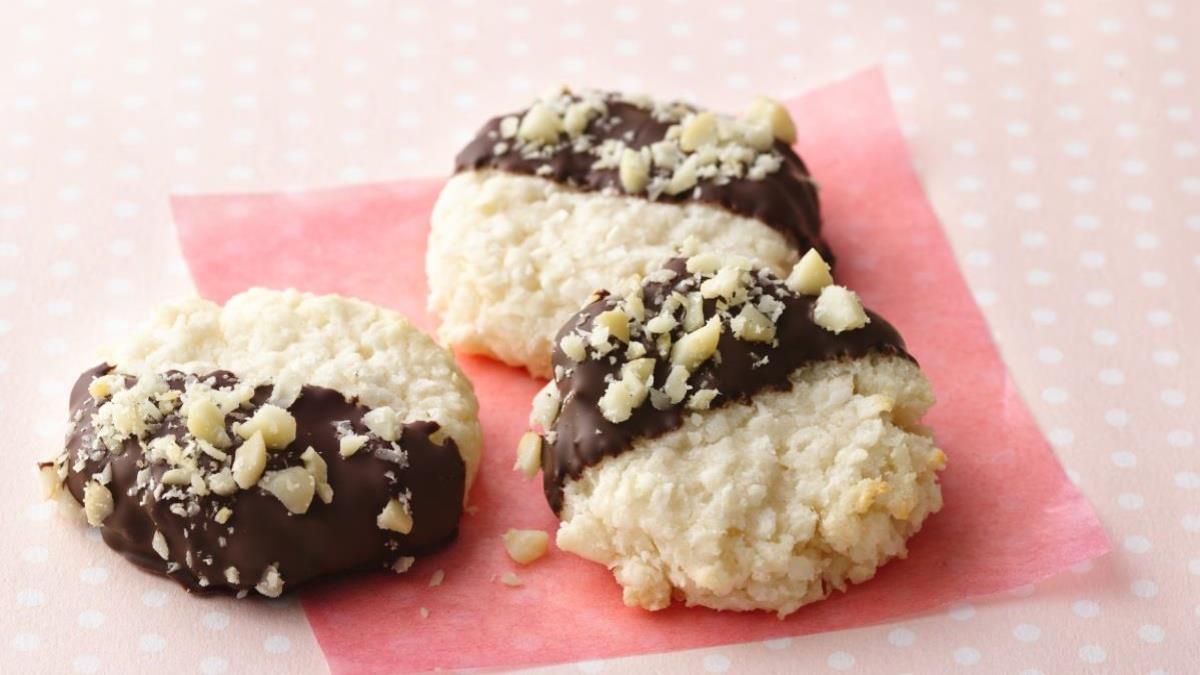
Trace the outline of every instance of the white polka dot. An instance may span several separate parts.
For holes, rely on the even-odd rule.
[[[1125,550],[1135,554],[1143,554],[1151,550],[1151,543],[1146,537],[1138,535],[1133,535],[1125,538],[1124,543]]]
[[[1103,369],[1098,373],[1098,380],[1106,385],[1113,386],[1122,385],[1125,381],[1125,375],[1121,370],[1113,368]]]
[[[985,267],[991,264],[992,258],[990,252],[982,250],[974,250],[968,252],[965,258],[966,263],[969,265],[979,267]]]
[[[1047,364],[1056,364],[1062,362],[1063,358],[1063,352],[1057,348],[1051,347],[1043,347],[1038,350],[1037,356],[1040,362]]]
[[[1185,530],[1194,533],[1200,533],[1200,514],[1188,514],[1183,516],[1180,521]]]
[[[956,663],[963,666],[972,666],[978,664],[981,659],[981,655],[979,651],[972,647],[959,647],[953,651],[953,658]]]
[[[1144,195],[1137,195],[1127,199],[1127,206],[1132,210],[1142,212],[1147,212],[1153,210],[1154,204],[1153,200],[1149,197]]]
[[[1044,232],[1035,230],[1023,230],[1020,237],[1020,241],[1023,246],[1030,248],[1039,248],[1045,245],[1048,239],[1047,235]]]
[[[22,557],[27,563],[36,564],[44,563],[48,559],[49,554],[46,548],[41,546],[32,546],[24,549],[22,553]]]
[[[960,621],[965,621],[973,618],[976,614],[975,608],[969,603],[957,603],[951,606],[948,610],[948,615],[953,619]]]
[[[41,641],[39,636],[35,634],[26,632],[18,632],[13,637],[10,644],[16,651],[27,652],[35,651],[41,646]]]
[[[854,667],[856,660],[851,654],[843,651],[837,651],[829,655],[827,659],[827,665],[834,670],[848,670]]]
[[[1159,591],[1157,584],[1151,580],[1143,579],[1139,579],[1131,583],[1130,589],[1133,594],[1139,598],[1148,599],[1157,596]]]
[[[1189,447],[1194,444],[1194,435],[1189,431],[1181,429],[1174,429],[1167,433],[1167,442],[1174,447]]]
[[[792,638],[783,638],[769,639],[763,641],[763,645],[768,649],[775,651],[780,651],[786,649],[791,646],[793,642]]]
[[[1123,509],[1132,511],[1141,509],[1144,505],[1144,497],[1136,493],[1123,493],[1117,497],[1118,505]]]
[[[1163,327],[1173,323],[1173,317],[1171,313],[1166,310],[1153,310],[1147,313],[1146,316],[1147,321],[1152,325],[1158,327]]]
[[[1079,648],[1078,654],[1080,659],[1089,664],[1098,664],[1103,663],[1106,659],[1106,653],[1104,649],[1098,645],[1090,644]]]
[[[150,633],[139,636],[138,647],[141,651],[152,653],[157,653],[163,651],[166,646],[166,640],[161,635]]]
[[[221,657],[210,656],[202,660],[199,665],[200,671],[205,675],[217,675],[224,673],[228,670],[228,661]]]
[[[1103,289],[1098,289],[1087,292],[1085,299],[1088,304],[1095,307],[1104,307],[1112,304],[1114,300],[1112,293]]]
[[[46,599],[45,593],[36,589],[25,589],[17,593],[17,601],[21,606],[28,607],[35,607],[43,605]]]
[[[902,628],[898,628],[890,631],[887,637],[889,644],[899,648],[903,648],[908,647],[914,644],[916,640],[916,636],[914,632],[908,629]]]
[[[282,635],[274,635],[265,639],[263,643],[263,649],[269,653],[278,654],[287,653],[291,648],[291,644],[290,639]]]
[[[1104,253],[1096,250],[1085,250],[1080,255],[1080,260],[1081,264],[1090,269],[1098,269],[1104,266],[1106,262],[1106,257]]]
[[[703,660],[703,667],[706,672],[717,673],[727,672],[731,666],[731,661],[727,656],[713,654],[705,656]]]
[[[1022,137],[1027,136],[1030,132],[1030,125],[1026,122],[1019,120],[1014,120],[1005,124],[1005,129],[1008,134],[1015,137]]]
[[[1072,604],[1072,610],[1077,617],[1084,618],[1094,618],[1100,614],[1100,607],[1096,602],[1088,600],[1079,600]]]
[[[1063,448],[1071,446],[1074,442],[1075,436],[1072,430],[1065,428],[1054,428],[1048,432],[1048,438],[1052,445],[1059,448]]]
[[[1174,367],[1179,363],[1180,359],[1179,353],[1173,350],[1163,349],[1152,352],[1152,359],[1156,364],[1167,367]]]
[[[987,219],[984,214],[972,212],[964,213],[960,220],[964,226],[973,229],[978,229],[986,227],[987,223]]]
[[[1084,141],[1074,140],[1063,144],[1063,151],[1068,155],[1077,158],[1086,157],[1090,152],[1090,145]]]
[[[98,671],[100,667],[100,662],[99,658],[93,655],[81,655],[73,660],[72,665],[74,672],[81,673],[94,673]]]
[[[1137,457],[1133,452],[1127,451],[1119,451],[1111,453],[1110,457],[1112,464],[1120,468],[1131,468],[1137,465]]]
[[[1189,573],[1193,575],[1200,576],[1200,558],[1192,558],[1188,563],[1188,569]]]
[[[163,591],[151,590],[144,593],[143,592],[142,599],[143,604],[149,607],[162,607],[166,605],[167,601],[167,596]]]
[[[1057,319],[1057,315],[1055,311],[1049,308],[1036,308],[1031,311],[1031,317],[1034,322],[1040,325],[1051,325],[1055,323]]]
[[[1200,474],[1190,471],[1182,471],[1175,474],[1174,478],[1174,482],[1177,487],[1188,490],[1200,490]]]
[[[958,190],[965,192],[977,192],[982,186],[982,181],[975,177],[969,176],[962,176],[956,182],[956,186]]]
[[[1038,626],[1027,623],[1020,623],[1013,630],[1013,634],[1016,639],[1022,642],[1035,642],[1040,638],[1041,630]]]
[[[1092,333],[1092,339],[1095,344],[1102,346],[1115,346],[1119,341],[1117,334],[1114,331],[1107,329],[1098,329]]]
[[[1015,204],[1018,209],[1029,211],[1041,209],[1042,203],[1040,196],[1030,193],[1023,193],[1017,195],[1015,199]]]
[[[1160,400],[1165,404],[1176,407],[1184,405],[1187,399],[1186,395],[1183,391],[1176,389],[1167,389],[1160,392]]]
[[[1152,624],[1144,624],[1138,628],[1137,635],[1141,641],[1152,644],[1157,644],[1162,642],[1165,637],[1165,631],[1161,626]]]
[[[104,624],[106,616],[101,612],[96,610],[83,610],[78,617],[78,622],[81,627],[89,629],[95,629],[100,627]]]
[[[1068,400],[1068,393],[1063,389],[1056,387],[1050,387],[1043,389],[1041,395],[1043,400],[1048,403],[1056,405],[1064,403]]]
[[[203,625],[210,630],[221,630],[225,628],[230,624],[230,616],[224,612],[214,611],[205,614],[202,620]]]

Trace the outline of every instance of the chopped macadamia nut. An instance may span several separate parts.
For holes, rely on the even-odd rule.
[[[717,390],[705,388],[697,391],[687,402],[687,408],[695,410],[705,410],[709,408],[713,400],[719,393]]]
[[[161,480],[163,484],[171,486],[183,486],[191,484],[192,470],[184,468],[177,468],[168,470],[162,474]]]
[[[716,142],[718,129],[717,116],[712,111],[706,111],[695,115],[683,125],[679,141],[681,148],[686,152],[692,152],[702,147]]]
[[[629,318],[626,313],[617,309],[613,309],[604,312],[596,316],[595,321],[596,326],[602,327],[607,329],[609,335],[616,338],[622,342],[628,342],[630,333],[629,330]]]
[[[236,431],[244,440],[260,432],[266,448],[272,450],[277,450],[285,448],[295,439],[296,431],[296,420],[286,409],[270,404],[264,404],[255,412],[251,418],[237,427]]]
[[[102,401],[110,396],[112,392],[112,379],[108,376],[104,376],[93,379],[88,388],[89,395],[97,401]]]
[[[810,249],[798,262],[791,271],[785,283],[789,289],[799,294],[806,295],[819,295],[824,288],[833,284],[830,267],[823,259],[816,249]]]
[[[692,274],[699,274],[714,273],[721,267],[722,259],[718,254],[711,252],[707,252],[695,255],[687,259],[686,264],[686,270]]]
[[[520,564],[528,564],[542,557],[548,550],[549,535],[545,532],[540,530],[527,530],[509,529],[502,537],[505,548],[509,556],[516,562]]]
[[[276,565],[272,564],[266,568],[258,584],[256,584],[255,589],[264,596],[273,598],[278,597],[282,594],[284,587],[284,581],[278,570]]]
[[[432,575],[430,580],[428,584],[429,587],[435,587],[440,586],[443,582],[445,577],[445,573],[443,569],[437,569]]]
[[[744,116],[749,121],[763,121],[768,124],[775,138],[789,145],[795,143],[797,136],[796,128],[790,114],[784,106],[777,101],[765,96],[759,96],[751,103]]]
[[[396,441],[400,436],[402,425],[400,417],[394,409],[388,406],[382,406],[373,409],[363,415],[362,420],[370,432],[384,440],[390,442]]]
[[[509,139],[515,137],[517,134],[520,121],[516,116],[507,116],[500,121],[499,130],[502,138]]]
[[[256,484],[262,475],[266,465],[266,447],[261,432],[255,432],[236,449],[232,469],[233,478],[240,489],[247,489]]]
[[[312,501],[315,492],[316,482],[313,476],[303,467],[294,466],[282,470],[266,472],[258,482],[259,486],[274,496],[293,514],[301,514],[306,513]]]
[[[224,428],[224,415],[212,399],[206,396],[198,396],[191,399],[186,407],[187,421],[187,429],[192,435],[217,447],[225,447],[230,443]]]
[[[413,518],[406,503],[402,503],[397,499],[392,498],[378,515],[376,521],[378,528],[394,531],[403,534],[408,534],[412,531],[413,523]]]
[[[690,375],[689,371],[685,368],[678,365],[674,365],[669,373],[663,388],[664,393],[668,396],[670,404],[678,404],[685,396],[689,388],[687,381]]]
[[[214,516],[214,520],[219,524],[226,524],[229,520],[233,513],[231,509],[227,507],[221,507]]]
[[[526,142],[538,144],[550,144],[555,142],[563,129],[562,121],[557,113],[550,106],[540,102],[534,104],[525,114],[521,121],[516,135]]]
[[[395,573],[400,574],[406,573],[412,567],[416,560],[416,558],[412,556],[401,556],[392,564],[391,568]]]
[[[519,576],[512,572],[507,572],[501,576],[500,582],[509,587],[518,587],[523,586],[523,582]]]
[[[622,154],[619,167],[619,177],[623,189],[630,194],[637,194],[644,190],[649,183],[650,175],[649,171],[650,167],[648,158],[644,153],[630,148],[625,148]]]
[[[673,346],[670,359],[673,365],[680,366],[689,371],[694,371],[696,367],[711,357],[716,351],[722,329],[722,323],[718,317],[714,316],[707,321],[704,326],[685,335]]]
[[[84,512],[89,525],[97,527],[101,526],[103,522],[114,510],[113,496],[107,487],[95,481],[85,484],[83,502]]]
[[[530,426],[535,426],[547,431],[552,426],[559,413],[560,407],[560,395],[556,383],[550,380],[535,396],[533,400],[529,421]]]
[[[234,494],[238,489],[238,485],[230,468],[226,467],[216,472],[209,475],[207,479],[208,487],[211,492],[221,496],[228,496]]]
[[[720,269],[716,275],[703,281],[700,288],[702,298],[708,299],[721,298],[728,300],[732,300],[741,286],[741,270],[731,266],[727,266]]]
[[[163,560],[169,560],[169,547],[165,537],[161,532],[156,530],[152,536],[151,547]]]
[[[836,334],[849,330],[861,328],[867,325],[870,320],[857,295],[853,291],[841,286],[831,285],[824,288],[821,292],[814,307],[813,313],[814,323]]]
[[[339,454],[343,457],[351,457],[370,441],[368,436],[353,434],[344,436],[339,439]]]
[[[305,470],[314,478],[316,495],[325,504],[331,503],[333,498],[333,491],[328,481],[328,470],[326,462],[314,448],[309,446],[301,456]]]
[[[563,337],[560,342],[560,346],[564,354],[569,358],[577,363],[584,361],[587,357],[586,350],[584,342],[580,336],[572,333]]]
[[[620,423],[628,419],[632,415],[632,411],[638,407],[645,401],[649,391],[650,380],[653,374],[654,360],[649,358],[642,358],[625,364],[622,368],[622,377],[609,383],[598,404],[604,417],[614,423]]]
[[[769,342],[774,339],[776,332],[776,327],[773,321],[752,305],[746,303],[735,318],[730,321],[734,336],[740,339],[751,342]]]
[[[521,438],[518,444],[515,463],[513,469],[519,472],[527,478],[533,478],[541,468],[542,437],[533,432],[526,432]]]

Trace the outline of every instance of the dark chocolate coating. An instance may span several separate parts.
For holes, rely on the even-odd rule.
[[[803,161],[788,144],[776,141],[773,149],[782,158],[782,167],[760,180],[733,179],[723,184],[702,179],[695,188],[675,195],[663,194],[656,197],[658,201],[677,203],[697,201],[721,207],[736,214],[759,220],[783,234],[800,254],[815,246],[827,262],[833,260],[832,253],[820,234],[820,216],[817,189]],[[524,115],[522,111],[490,119],[455,159],[455,172],[488,168],[519,174],[536,175],[580,190],[591,191],[611,190],[624,192],[617,170],[594,168],[596,157],[589,152],[575,152],[568,142],[548,157],[525,157],[519,152],[494,153],[494,145],[500,140],[499,125],[504,117]],[[664,139],[671,123],[655,119],[649,111],[610,95],[606,97],[607,113],[590,121],[584,133],[594,138],[595,147],[609,139],[622,140],[630,148],[639,149]]]
[[[861,328],[836,334],[816,324],[812,316],[817,297],[794,295],[776,277],[759,271],[754,282],[785,305],[776,325],[776,346],[765,342],[749,342],[736,338],[726,325],[718,341],[717,354],[702,363],[689,377],[689,394],[704,388],[720,392],[710,404],[711,409],[734,401],[745,402],[764,389],[782,391],[791,389],[790,374],[803,365],[824,360],[861,357],[871,353],[899,356],[913,361],[897,331],[881,317],[868,310],[869,323]],[[544,492],[554,513],[561,512],[564,482],[578,478],[586,468],[632,448],[636,439],[657,437],[682,426],[684,416],[693,412],[683,407],[686,400],[661,411],[648,401],[634,410],[630,418],[616,425],[604,417],[598,404],[608,385],[608,379],[619,378],[624,359],[611,363],[608,357],[576,363],[560,348],[561,339],[578,328],[589,331],[597,315],[614,307],[620,299],[609,295],[589,304],[567,322],[556,337],[552,360],[556,372],[572,372],[556,380],[562,406],[553,427],[555,441],[543,443],[542,458]],[[642,287],[646,318],[656,316],[672,291],[688,292],[698,287],[683,259],[674,259],[665,266],[679,275],[667,283],[650,282]],[[654,383],[664,382],[672,367],[669,358],[659,357],[652,341],[642,337],[648,356],[655,357]],[[715,300],[703,301],[706,320],[718,310]],[[684,334],[681,326],[670,332],[675,341]],[[768,361],[755,367],[765,357]]]
[[[315,496],[306,514],[291,514],[276,497],[255,486],[226,497],[210,494],[199,498],[200,511],[184,518],[168,510],[173,500],[142,490],[130,495],[138,470],[147,463],[137,438],[125,439],[123,454],[96,451],[80,472],[72,468],[79,448],[93,448],[91,417],[99,407],[87,390],[92,380],[113,370],[105,364],[84,373],[75,384],[69,400],[73,419],[78,419],[66,440],[68,474],[64,485],[81,504],[86,483],[108,463],[112,468],[111,491],[115,509],[102,524],[101,533],[106,544],[143,569],[168,576],[192,592],[235,592],[253,590],[268,566],[275,564],[288,592],[317,577],[353,570],[388,566],[400,557],[419,555],[441,547],[455,538],[464,497],[465,465],[451,438],[438,447],[429,438],[439,427],[433,422],[407,423],[397,443],[407,455],[407,466],[376,456],[372,450],[391,445],[375,437],[350,458],[340,456],[336,421],[349,420],[355,433],[368,433],[361,417],[369,410],[332,389],[306,385],[289,410],[297,422],[296,439],[284,449],[268,451],[267,472],[301,464],[300,455],[311,445],[326,462],[334,499],[327,505]],[[414,528],[406,535],[377,527],[376,517],[390,499],[408,489]],[[181,439],[187,430],[177,411],[167,416],[144,440],[169,434]],[[168,542],[173,570],[150,545],[156,529]],[[214,379],[214,388],[236,384],[237,378],[227,371],[219,371],[198,377]],[[186,379],[181,373],[168,373],[169,387],[182,391]],[[267,400],[271,387],[257,387],[252,402],[255,408]],[[234,512],[226,524],[217,524],[213,515],[223,506]],[[239,570],[239,583],[227,583],[224,570],[231,566]],[[153,464],[154,484],[169,467]],[[216,461],[204,454],[198,462],[216,466]],[[231,438],[234,417],[225,419]],[[254,411],[243,407],[243,419]]]

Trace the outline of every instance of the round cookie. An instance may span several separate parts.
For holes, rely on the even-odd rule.
[[[906,554],[906,542],[943,503],[936,476],[946,460],[919,419],[933,403],[932,390],[896,331],[879,316],[865,310],[851,291],[833,284],[827,268],[815,251],[806,255],[785,281],[738,258],[708,254],[671,261],[629,296],[601,295],[561,327],[554,352],[555,379],[535,398],[530,431],[522,440],[517,464],[531,475],[541,466],[547,500],[560,519],[557,546],[610,568],[624,591],[625,604],[657,611],[676,599],[717,609],[775,611],[781,616],[873,576],[881,564]]]
[[[148,322],[79,378],[70,396],[70,428],[62,453],[40,467],[49,495],[78,506],[109,546],[145,570],[169,576],[190,591],[246,594],[253,590],[271,598],[321,576],[357,569],[387,567],[404,572],[417,556],[441,547],[454,538],[467,493],[479,463],[482,442],[473,390],[448,353],[398,314],[354,299],[254,288],[229,299],[224,307],[196,298],[161,307]]]
[[[737,253],[784,274],[810,246],[830,255],[821,237],[817,191],[804,164],[790,147],[796,132],[784,108],[761,98],[739,119],[677,103],[611,93],[561,91],[543,97],[526,110],[490,120],[456,158],[456,173],[445,186],[434,208],[426,263],[430,289],[429,308],[443,318],[438,337],[443,343],[525,367],[535,375],[549,377],[553,335],[595,288],[614,288],[627,277],[644,275],[680,251],[710,250]]]

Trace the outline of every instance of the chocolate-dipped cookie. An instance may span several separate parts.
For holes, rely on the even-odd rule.
[[[40,466],[48,493],[77,508],[109,546],[143,569],[170,577],[190,591],[276,596],[319,577],[351,570],[387,567],[404,572],[417,556],[437,549],[454,539],[468,489],[479,463],[481,436],[473,390],[448,353],[394,312],[346,298],[254,289],[231,298],[224,307],[197,298],[170,305],[78,379],[70,397],[70,429],[61,454]]]
[[[930,387],[896,330],[879,316],[865,309],[851,290],[833,284],[828,267],[814,249],[804,256],[785,280],[734,255],[705,254],[671,261],[626,295],[601,293],[567,322],[555,337],[554,380],[535,397],[530,431],[518,447],[518,468],[533,476],[540,467],[548,503],[560,519],[557,546],[609,567],[624,590],[625,604],[661,610],[674,598],[718,609],[768,609],[783,615],[869,577],[889,559],[906,555],[905,542],[942,503],[936,475],[946,460],[919,419],[934,402]]]
[[[760,97],[738,118],[679,104],[614,93],[558,91],[541,98],[528,109],[491,119],[457,156],[454,175],[443,190],[434,209],[427,261],[431,308],[443,318],[439,333],[442,342],[528,368],[532,374],[549,377],[553,334],[595,288],[613,288],[631,275],[645,275],[678,251],[712,250],[738,254],[783,274],[812,246],[830,256],[822,237],[816,188],[802,160],[791,148],[796,132],[788,113],[779,103]]]

